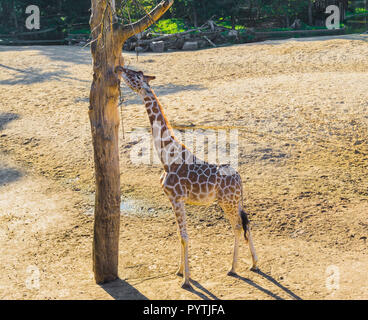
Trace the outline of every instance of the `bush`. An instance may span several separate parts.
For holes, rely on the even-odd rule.
[[[188,30],[188,26],[186,25],[182,19],[163,19],[165,20],[160,20],[150,29],[154,31],[154,32],[161,33],[170,34],[182,32]]]

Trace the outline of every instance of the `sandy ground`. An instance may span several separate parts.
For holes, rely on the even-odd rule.
[[[189,224],[191,277],[194,291],[180,289],[181,279],[175,276],[179,254],[175,221],[168,201],[159,186],[160,164],[137,164],[130,158],[138,139],[133,133],[139,128],[148,128],[148,120],[141,101],[124,86],[124,119],[125,139],[120,140],[122,194],[123,200],[121,222],[119,280],[103,286],[94,284],[91,261],[94,187],[92,150],[88,114],[88,97],[92,74],[90,53],[87,48],[60,46],[38,47],[0,47],[0,277],[0,299],[332,299],[368,299],[368,262],[367,247],[368,181],[367,176],[368,154],[367,134],[368,122],[368,36],[302,41],[280,41],[188,52],[141,55],[137,61],[134,55],[124,54],[127,64],[157,77],[152,85],[163,104],[168,118],[176,128],[238,130],[239,170],[244,180],[244,197],[252,223],[255,244],[260,260],[260,272],[249,272],[250,258],[246,245],[241,246],[239,276],[235,278],[225,275],[230,268],[233,243],[232,232],[218,205],[203,207],[187,206]]]

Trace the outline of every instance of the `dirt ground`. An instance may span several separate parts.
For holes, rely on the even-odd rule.
[[[194,52],[174,52],[162,54],[143,54],[136,60],[135,55],[124,53],[126,64],[157,77],[152,85],[163,105],[168,119],[176,128],[238,130],[239,171],[243,178],[245,203],[252,223],[253,236],[259,258],[260,272],[249,271],[250,257],[247,247],[242,243],[238,278],[226,276],[231,265],[233,238],[231,228],[217,204],[207,207],[187,206],[190,241],[190,261],[193,292],[180,289],[181,279],[174,275],[179,261],[179,245],[174,217],[169,204],[159,185],[160,164],[137,164],[130,158],[137,141],[133,134],[137,128],[148,128],[149,123],[143,106],[138,97],[123,86],[125,139],[120,140],[122,208],[121,222],[119,280],[103,286],[94,284],[91,261],[94,190],[93,159],[88,112],[88,96],[92,76],[90,49],[70,46],[26,47],[0,47],[0,271],[0,299],[368,299],[368,257],[367,253],[368,219],[368,142],[368,36],[302,41],[279,41],[210,49]]]

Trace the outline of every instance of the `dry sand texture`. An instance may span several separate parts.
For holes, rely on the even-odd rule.
[[[190,243],[190,262],[195,292],[180,289],[180,279],[175,276],[179,254],[175,221],[169,203],[159,186],[160,165],[134,164],[129,155],[137,142],[130,133],[138,127],[148,127],[148,121],[141,101],[125,87],[124,126],[127,138],[120,141],[122,194],[124,201],[121,220],[119,281],[103,286],[94,285],[91,263],[94,188],[92,151],[88,114],[88,97],[92,74],[90,50],[69,46],[29,47],[0,47],[0,270],[0,298],[5,299],[87,299],[131,298],[170,299],[286,299],[368,298],[367,212],[368,186],[367,172],[368,156],[367,132],[368,124],[368,36],[359,36],[317,41],[280,41],[211,49],[200,51],[141,55],[137,63],[135,55],[125,54],[126,64],[158,77],[152,84],[174,126],[195,129],[218,128],[239,130],[239,170],[243,178],[245,202],[252,222],[255,244],[259,254],[261,273],[249,272],[250,258],[246,245],[241,246],[239,278],[225,276],[231,264],[233,241],[231,228],[216,204],[207,208],[188,206]]]

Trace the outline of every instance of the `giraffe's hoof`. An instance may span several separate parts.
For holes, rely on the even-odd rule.
[[[237,276],[237,273],[231,270],[227,273],[228,276],[232,276],[233,277]]]
[[[260,270],[259,269],[257,266],[252,266],[251,268],[250,266],[250,271],[256,272]]]
[[[176,272],[176,275],[180,277],[183,277],[183,274],[180,270]]]
[[[182,288],[186,290],[192,290],[192,287],[190,283],[188,283],[184,282],[181,287]]]

